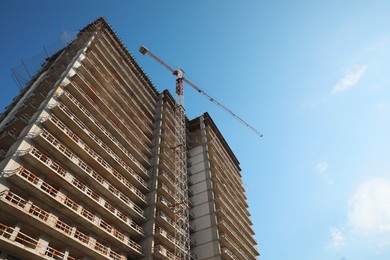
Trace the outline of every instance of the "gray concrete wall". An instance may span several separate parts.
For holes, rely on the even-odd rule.
[[[195,241],[195,246],[191,248],[191,252],[197,256],[197,259],[221,259],[221,252],[219,244],[219,240],[214,202],[214,196],[212,188],[212,182],[210,172],[210,167],[209,163],[205,132],[203,121],[201,121],[201,128],[199,133],[202,137],[202,144],[188,151],[191,167],[189,167],[189,179],[191,184],[190,189],[192,192],[191,200],[193,205],[190,211],[194,218],[191,222],[191,225],[195,231],[191,235],[191,240]],[[202,116],[199,120],[203,120]]]

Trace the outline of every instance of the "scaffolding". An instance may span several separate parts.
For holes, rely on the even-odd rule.
[[[174,205],[175,217],[175,222],[177,226],[175,230],[175,239],[176,243],[175,248],[175,255],[179,260],[190,259],[190,248],[189,225],[189,216],[188,193],[187,171],[186,130],[184,108],[184,101],[182,81],[183,80],[181,71],[179,69],[176,82],[177,106],[175,109],[175,139],[176,143],[175,152],[175,181],[176,191],[175,195],[176,205]]]

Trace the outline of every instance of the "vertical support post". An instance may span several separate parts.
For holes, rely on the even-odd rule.
[[[186,137],[186,121],[184,110],[184,102],[183,79],[183,72],[180,68],[176,73],[177,77],[176,83],[177,105],[175,112],[175,135],[176,147],[174,148],[175,160],[175,184],[176,188],[175,197],[176,202],[174,206],[176,227],[175,230],[175,254],[178,259],[189,260],[190,258],[190,247],[189,224],[189,215],[188,192],[187,160]]]

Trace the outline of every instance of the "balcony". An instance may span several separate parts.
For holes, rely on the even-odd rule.
[[[145,135],[152,135],[153,124],[155,109],[153,102],[155,98],[141,101],[140,95],[136,95],[132,92],[137,91],[136,86],[133,85],[131,89],[124,90],[123,84],[118,81],[104,67],[103,70],[107,71],[110,76],[104,75],[104,79],[107,80],[107,84],[111,86],[111,88],[107,88],[104,94],[108,99],[108,97],[122,109],[125,114],[123,116],[128,118],[135,122]],[[101,60],[96,57],[95,53],[90,53],[93,55],[89,61],[93,67],[97,63],[101,64]],[[97,75],[96,71],[91,71]],[[96,76],[102,76],[100,74]]]
[[[116,203],[116,205],[125,211],[130,215],[137,221],[145,220],[144,213],[142,209],[131,201],[129,198],[120,192],[113,186],[105,180],[105,179],[82,162],[75,163],[74,172],[77,172],[82,179],[89,183],[89,186],[101,192],[111,200]],[[36,169],[48,175],[52,174],[53,170],[50,166],[54,163],[54,164],[58,165],[40,151],[33,146],[31,149],[20,154],[22,158],[32,165],[34,165]],[[72,153],[67,153],[67,159],[72,158]],[[73,177],[72,173],[68,175]]]
[[[224,210],[220,209],[219,208],[216,212],[219,219],[222,219],[228,222],[230,226],[234,227],[234,230],[243,237],[245,238],[248,243],[253,245],[258,244],[252,235],[254,235],[254,233],[252,229],[248,229],[245,225],[234,216],[234,221]]]
[[[63,104],[59,103],[60,104],[52,110],[56,110],[57,114],[61,119],[61,121],[66,121],[75,134],[80,137],[92,147],[98,150],[102,147],[108,148],[108,144],[110,145],[110,149],[102,149],[101,151],[102,153],[110,151],[113,151],[108,155],[113,156],[112,154],[120,154],[120,157],[115,157],[120,159],[116,159],[116,162],[124,160],[123,164],[127,164],[132,160],[136,160],[120,143],[117,139],[108,132],[104,132],[103,138],[99,139],[93,132]],[[139,174],[129,167],[127,171],[126,177],[130,179],[135,186],[139,189],[143,191],[148,191],[147,183],[141,178]],[[47,120],[44,122],[49,129],[51,129],[50,124],[54,121],[56,117],[52,116],[49,121]],[[99,144],[100,146],[95,145]]]
[[[225,178],[230,182],[232,186],[234,186],[237,191],[239,191],[237,194],[245,200],[246,199],[244,196],[245,189],[239,176],[235,176],[235,174],[232,174],[232,171],[226,167],[227,164],[224,159],[220,158],[217,154],[217,152],[212,150],[213,149],[209,149],[210,158],[211,168],[215,170],[216,169],[219,174]],[[221,162],[224,162],[222,166]]]
[[[218,181],[213,181],[214,192],[217,194],[225,201],[229,203],[226,204],[230,205],[230,207],[235,209],[236,213],[242,217],[242,219],[250,224],[252,223],[250,221],[248,222],[249,217],[248,213],[246,208],[242,208],[240,202],[236,201],[240,199],[230,193],[226,187],[222,183]]]
[[[76,75],[77,75],[72,82],[68,85],[67,90],[72,93],[73,96],[80,101],[91,111],[97,110],[96,111],[100,112],[100,115],[96,114],[98,120],[102,120],[102,118],[110,120],[110,122],[119,128],[126,130],[130,135],[125,136],[131,138],[132,143],[137,145],[142,148],[144,152],[150,155],[150,151],[151,141],[149,137],[135,125],[132,121],[128,119],[126,120],[118,114],[121,111],[122,107],[118,106],[117,109],[112,108],[110,104],[115,104],[115,101],[107,102],[101,95],[92,85],[82,74],[80,70]],[[152,129],[149,129],[150,135],[148,136],[152,136]],[[129,124],[133,126],[129,129]],[[78,85],[86,86],[83,88]],[[83,103],[84,100],[88,102]],[[100,106],[96,105],[100,103]]]
[[[86,76],[89,80],[94,82],[93,86],[99,87],[101,89],[100,100],[105,100],[106,99],[112,101],[109,103],[117,103],[117,108],[113,111],[117,111],[122,113],[122,117],[129,119],[134,122],[133,125],[139,132],[142,135],[151,137],[153,134],[153,125],[151,124],[151,120],[148,120],[149,125],[148,126],[144,116],[138,116],[139,112],[137,111],[143,111],[136,102],[127,103],[123,96],[128,93],[119,93],[116,88],[119,84],[114,78],[114,83],[111,78],[106,76],[96,63],[100,61],[91,50],[90,57],[92,57],[85,60],[85,66],[83,66],[88,74]],[[136,111],[134,108],[130,108],[130,104],[136,106]],[[101,88],[103,86],[107,86],[108,85],[112,88]],[[93,68],[93,70],[88,70],[89,66]],[[93,62],[95,58],[97,62]],[[107,72],[109,70],[103,69]],[[103,81],[103,84],[99,83]],[[94,93],[98,93],[97,91]],[[136,125],[139,124],[140,126]]]
[[[222,244],[232,252],[241,260],[255,259],[257,258],[251,258],[246,255],[232,240],[230,237],[225,234],[221,233],[223,234],[220,234],[220,238],[222,242]]]
[[[103,114],[98,110],[93,112],[93,114],[73,96],[67,91],[66,91],[60,96],[60,100],[67,106],[73,109],[73,113],[76,113],[78,118],[89,128],[105,142],[107,138],[110,140],[118,140],[114,135],[121,139],[119,143],[122,143],[131,149],[132,152],[138,156],[142,156],[142,154],[139,149],[139,148],[134,145],[122,131],[119,126],[114,123],[108,118],[103,117],[99,120],[93,115],[100,116]],[[126,154],[130,155],[128,163],[136,170],[138,174],[142,175],[148,178],[150,177],[146,169],[131,153]],[[99,122],[101,121],[107,123],[105,124],[111,129],[109,130]],[[65,117],[60,119],[65,122],[69,121],[69,119]],[[150,155],[150,149],[146,148],[146,150]],[[91,103],[90,106],[95,107]],[[126,152],[128,150],[125,148]],[[86,105],[89,103],[88,101]]]
[[[228,259],[239,260],[239,258],[234,255],[230,250],[224,247],[221,247],[222,256],[224,259]]]
[[[110,175],[115,178],[110,179],[112,183],[116,185],[115,187],[110,183],[104,179],[103,184],[107,186],[113,193],[127,201],[130,200],[125,195],[116,188],[117,186],[124,192],[132,191],[134,200],[144,205],[148,204],[146,203],[147,198],[139,191],[126,179],[121,175],[104,160],[91,149],[86,146],[80,146],[84,143],[79,143],[73,147],[77,147],[81,148],[79,150],[92,157],[93,160],[88,160],[100,172],[106,176]],[[61,161],[70,168],[75,171],[80,167],[92,173],[92,175],[99,175],[98,179],[103,179],[100,175],[95,172],[87,163],[77,156],[61,143],[52,135],[44,129],[39,134],[32,137],[34,141],[43,147],[59,160]],[[71,134],[71,139],[73,136],[73,140],[79,140],[77,136]]]
[[[109,220],[109,221],[114,222],[120,227],[127,230],[135,237],[140,237],[144,235],[143,229],[139,226],[130,218],[125,214],[114,207],[110,204],[102,197],[99,194],[92,190],[56,163],[51,160],[37,150],[32,149],[30,152],[42,165],[38,166],[44,173],[50,174],[51,178],[62,185],[62,187],[70,191],[85,202],[96,209],[101,215]],[[20,167],[13,171],[6,172],[4,176],[9,178],[13,182],[22,186],[24,186],[26,181],[31,183],[37,185],[36,178],[33,173],[22,167]],[[41,196],[41,194],[36,194],[37,198]],[[43,168],[47,166],[47,170]]]
[[[149,92],[144,90],[146,90],[144,86],[134,74],[133,70],[129,69],[127,64],[121,64],[118,62],[122,61],[122,57],[114,50],[110,51],[112,45],[110,44],[106,45],[102,40],[94,47],[99,51],[101,55],[96,55],[104,58],[102,64],[107,64],[113,68],[121,68],[119,69],[115,69],[115,75],[111,75],[113,79],[120,79],[121,83],[122,81],[126,87],[133,86],[132,90],[135,90],[139,94],[136,96],[142,97],[142,101],[140,98],[140,103],[143,104],[150,102],[150,100],[154,100],[155,96],[152,96]],[[149,107],[145,106],[144,110],[148,112],[149,118],[152,118],[154,114],[153,109],[155,108],[150,104]],[[124,94],[129,92],[128,90],[122,87],[120,91]],[[117,66],[113,65],[113,64],[110,60],[116,63]],[[104,54],[108,52],[108,55]],[[118,57],[115,60],[114,57]],[[102,36],[105,38],[105,35]]]
[[[112,206],[108,203],[96,193],[91,190],[81,183],[72,181],[73,187],[82,190],[87,190],[86,193],[90,196],[87,200],[81,196],[83,202],[91,206],[95,206],[94,209],[103,215],[99,218],[65,195],[59,192],[59,190],[48,184],[31,172],[25,168],[21,167],[7,174],[8,180],[14,183],[21,185],[32,194],[53,207],[61,209],[64,214],[71,218],[84,223],[86,220],[95,224],[103,223],[104,226],[107,227],[106,223],[108,222],[117,224],[117,226],[128,231],[133,236],[137,238],[144,237],[143,229],[125,215],[114,208],[114,212],[111,211]],[[102,206],[105,210],[104,214],[97,209],[101,208]],[[96,227],[94,232],[101,233],[101,230],[96,230]],[[117,233],[114,228],[109,228],[113,232]],[[105,220],[102,219],[108,215],[110,216]],[[88,222],[85,226],[92,226]],[[75,195],[80,195],[78,191]],[[112,215],[116,216],[114,219]]]
[[[173,204],[166,199],[165,197],[161,196],[159,196],[156,203],[159,210],[165,211],[163,212],[168,215],[169,218],[174,219],[175,219],[176,216],[174,212],[173,211]]]
[[[176,199],[176,194],[168,188],[168,186],[163,183],[160,183],[158,186],[157,191],[158,189],[159,194],[163,196],[168,199],[171,203],[177,203],[178,201],[177,197]]]
[[[181,251],[181,253],[185,253],[190,251],[189,238],[189,234],[188,234],[181,229],[179,228],[175,230],[178,232],[173,232],[171,233],[164,229],[158,226],[156,226],[155,231],[155,240],[157,244],[162,243],[170,249],[173,250],[177,251]],[[186,240],[188,241],[188,245],[186,245]],[[188,250],[184,249],[188,246]]]
[[[215,194],[215,203],[217,210],[220,210],[232,216],[236,221],[240,223],[248,230],[249,230],[251,225],[246,221],[248,219],[243,218],[236,210],[236,209],[229,206],[225,200],[219,196],[220,195]]]
[[[38,260],[43,258],[46,259],[53,259],[57,260],[61,259],[76,260],[74,257],[67,255],[63,252],[57,250],[47,245],[44,252],[40,251],[43,246],[39,242],[39,241],[16,229],[12,227],[0,223],[0,247],[10,253],[22,257],[25,259]]]
[[[153,256],[155,259],[172,260],[180,260],[173,253],[161,245],[158,245],[154,247],[153,252]]]
[[[243,253],[246,254],[250,255],[254,260],[258,254],[258,252],[253,248],[255,247],[250,247],[253,249],[249,249],[247,240],[244,241],[241,236],[240,236],[234,231],[233,230],[226,221],[219,219],[217,225],[220,230],[229,237],[234,244],[240,246],[238,246]]]
[[[166,214],[162,211],[158,211],[155,219],[158,224],[164,228],[172,232],[175,232],[175,224],[173,220]]]
[[[56,217],[8,190],[1,194],[0,198],[0,202],[3,210],[16,217],[17,218],[22,218],[24,222],[29,224],[44,232],[56,237],[73,247],[77,248],[81,252],[95,259],[108,259],[107,258],[118,260],[123,260],[127,259],[123,256],[100,243],[91,237],[81,232],[76,228],[71,226],[60,220]],[[140,257],[142,254],[138,254]]]
[[[160,159],[159,163],[159,167],[163,172],[172,176],[175,176],[175,169],[174,165],[168,165],[167,162],[162,159]]]
[[[235,198],[235,200],[234,200],[240,207],[243,211],[247,211],[248,205],[246,201],[246,199],[241,196],[239,196],[238,192],[234,192],[234,194],[231,192],[235,191],[235,187],[231,185],[231,183],[224,178],[223,177],[220,173],[220,171],[215,169],[216,168],[212,168],[211,175],[213,176],[211,176],[214,182],[220,186],[222,185],[223,186],[218,188],[222,190],[222,191],[230,196],[230,198]]]
[[[175,190],[176,188],[174,180],[166,173],[162,171],[160,172],[163,172],[158,175],[158,179],[160,182],[165,184],[169,190]]]
[[[142,193],[135,187],[125,178],[119,173],[105,160],[91,148],[85,143],[75,134],[68,128],[57,118],[54,116],[48,120],[52,124],[46,123],[49,127],[54,132],[55,136],[59,137],[63,143],[67,143],[74,150],[90,165],[95,169],[96,169],[100,172],[108,171],[115,178],[111,178],[112,182],[124,192],[132,191],[132,197],[134,201],[144,206],[147,205],[147,200],[146,196]],[[119,164],[124,168],[123,171],[127,173],[126,170],[131,168],[116,156],[117,162]],[[108,152],[112,151],[108,147],[104,146],[100,148]],[[42,135],[50,136],[50,134],[44,129]]]
[[[175,237],[169,233],[164,229],[160,227],[156,227],[155,233],[155,237],[170,249],[175,250],[176,244]]]

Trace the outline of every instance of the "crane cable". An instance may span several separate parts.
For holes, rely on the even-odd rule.
[[[207,98],[213,103],[217,105],[226,112],[232,116],[241,123],[245,126],[247,127],[255,133],[260,137],[263,137],[263,134],[261,133],[233,112],[231,110],[227,108],[214,98],[198,87],[195,84],[190,81],[185,77],[184,76],[183,81],[184,81],[197,91],[203,95]],[[188,74],[184,72],[185,75],[189,75]]]

